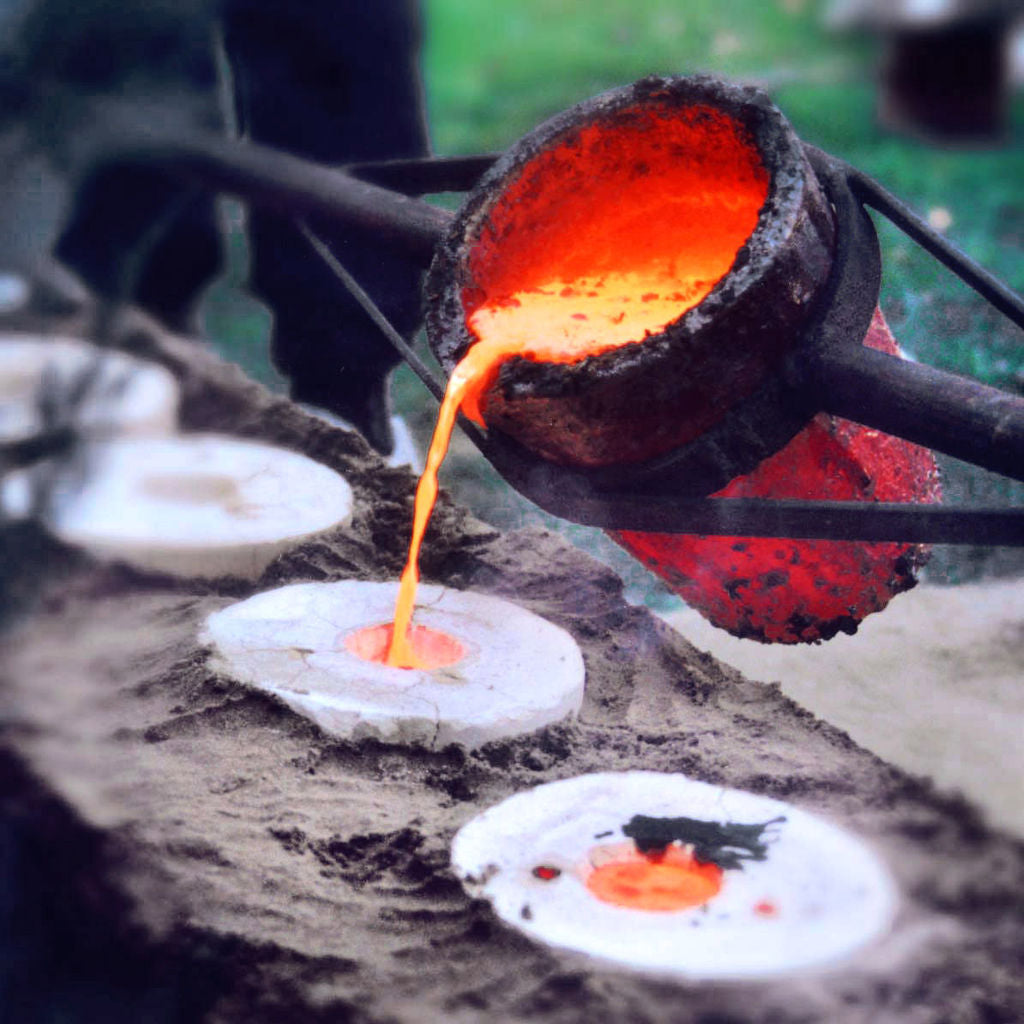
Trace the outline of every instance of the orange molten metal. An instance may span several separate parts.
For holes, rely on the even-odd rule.
[[[457,639],[443,632],[416,625],[409,630],[408,637],[412,658],[419,669],[429,670],[447,667],[457,663],[465,656],[465,648]],[[393,624],[387,623],[375,626],[366,627],[346,636],[343,645],[351,654],[370,662],[386,664],[393,637]]]
[[[597,899],[623,908],[650,911],[677,911],[703,905],[716,896],[722,888],[723,870],[716,864],[697,861],[688,850],[672,844],[660,853],[625,852],[597,866],[586,876],[585,883],[588,889]]]
[[[409,637],[418,575],[419,552],[438,489],[437,475],[459,410],[483,427],[485,396],[504,362],[514,357],[567,364],[632,343],[659,332],[700,302],[729,270],[739,250],[754,231],[770,182],[756,147],[733,118],[707,105],[654,117],[623,118],[612,133],[600,125],[588,125],[570,140],[537,156],[490,214],[488,237],[480,239],[481,253],[500,242],[501,259],[478,260],[473,285],[462,297],[468,324],[476,339],[451,375],[417,491],[409,556],[402,577],[387,665],[420,668]],[[540,204],[522,201],[546,180],[562,180],[548,172],[559,160],[586,160],[593,169],[588,190],[555,191]]]
[[[697,105],[684,109],[652,106],[641,112],[620,111],[612,125],[589,123],[562,143],[533,157],[488,213],[488,222],[470,259],[470,278],[474,287],[463,294],[463,303],[470,320],[480,307],[499,308],[523,293],[578,287],[577,303],[559,304],[553,319],[562,330],[574,314],[600,314],[612,319],[622,314],[634,328],[610,343],[592,334],[579,338],[587,354],[642,338],[644,330],[658,330],[701,300],[730,268],[738,251],[754,229],[769,188],[769,177],[755,144],[733,118],[712,106]],[[663,307],[655,314],[644,314],[646,295],[656,295]],[[575,173],[570,178],[557,172],[561,162],[572,162]]]

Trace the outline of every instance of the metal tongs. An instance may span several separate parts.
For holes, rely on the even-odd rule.
[[[826,292],[801,341],[786,360],[781,374],[749,401],[779,401],[778,388],[810,418],[824,410],[1018,480],[1024,480],[1024,399],[973,380],[866,348],[862,343],[880,292],[881,262],[877,237],[866,207],[873,208],[944,264],[1014,324],[1024,329],[1024,299],[973,261],[873,179],[840,160],[806,144],[805,151],[834,208],[839,226],[837,249]],[[742,443],[715,428],[673,452],[638,466],[583,470],[547,462],[497,430],[484,433],[462,419],[461,428],[509,484],[541,508],[561,518],[589,526],[654,532],[884,541],[1024,545],[1024,508],[705,497],[724,483],[713,484],[705,471],[717,446]],[[366,226],[426,268],[453,218],[450,213],[417,197],[422,194],[469,190],[497,159],[497,154],[454,158],[425,158],[350,165],[338,171],[272,149],[204,135],[174,140],[136,137],[105,153],[101,163],[144,163],[293,217],[342,283],[349,289],[437,400],[444,394],[444,379],[425,364],[316,234],[317,222]]]

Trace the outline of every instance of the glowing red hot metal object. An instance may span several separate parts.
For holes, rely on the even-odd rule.
[[[827,640],[839,632],[854,632],[864,616],[884,608],[892,597],[916,584],[915,570],[927,558],[927,549],[917,544],[863,544],[854,542],[648,533],[624,531],[609,534],[712,622],[738,636],[769,642],[795,643]],[[922,502],[937,501],[941,496],[936,465],[930,451],[896,438],[822,412],[779,453],[767,459],[752,473],[734,480],[718,494],[723,497],[806,498]],[[895,355],[899,350],[880,311],[876,311],[864,344]]]
[[[836,226],[814,171],[781,115],[762,101],[706,81],[647,83],[550,122],[509,152],[470,201],[431,272],[449,284],[431,319],[435,334],[448,313],[439,354],[452,356],[452,337],[463,338],[462,356],[504,339],[507,352],[544,365],[535,372],[521,358],[493,378],[468,415],[507,432],[545,459],[593,469],[656,459],[668,449],[731,421],[749,436],[759,434],[770,416],[753,414],[764,380],[778,374],[802,327],[829,296]],[[920,545],[698,538],[630,532],[616,534],[618,540],[714,622],[738,634],[768,642],[818,641],[848,630],[910,585],[927,552]],[[720,496],[928,502],[939,498],[932,455],[904,441],[825,415],[808,420],[777,401],[775,421],[794,424],[775,437],[763,462],[720,460]],[[601,291],[607,281],[643,280],[656,272],[666,280],[609,302]],[[877,310],[868,332],[869,346],[895,356],[899,352]],[[634,325],[631,311],[665,295],[680,297],[659,317]],[[567,359],[549,356],[540,345],[562,338],[573,340]],[[862,332],[871,311],[855,306]],[[481,324],[480,313],[490,304],[499,310]],[[684,302],[695,277],[703,287]]]

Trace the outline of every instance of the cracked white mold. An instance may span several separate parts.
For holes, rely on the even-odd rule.
[[[31,436],[42,427],[37,399],[45,377],[51,379],[58,395],[69,393],[76,378],[95,367],[74,418],[75,425],[88,436],[95,438],[119,435],[160,435],[173,433],[177,427],[179,388],[174,376],[164,367],[73,338],[53,338],[14,334],[0,334],[0,440],[11,441]]]
[[[718,787],[675,774],[637,771],[593,774],[551,783],[517,794],[472,819],[454,836],[452,866],[470,895],[488,899],[504,922],[542,943],[583,954],[603,964],[657,976],[694,980],[755,980],[847,964],[859,951],[876,951],[889,931],[898,907],[897,889],[882,861],[859,839],[826,821],[783,802],[738,790]],[[702,906],[672,911],[630,909],[600,900],[586,887],[585,876],[604,850],[631,843],[622,828],[637,814],[660,818],[686,817],[716,823],[760,824],[785,817],[765,830],[766,858],[723,870],[721,890]]]
[[[526,610],[496,597],[420,584],[413,624],[453,636],[466,651],[461,659],[448,667],[430,670],[392,668],[363,659],[345,649],[345,637],[362,628],[389,624],[393,618],[398,583],[344,581],[292,585],[265,592],[216,612],[207,619],[203,639],[212,646],[211,667],[235,679],[274,694],[333,736],[355,739],[372,737],[391,743],[438,748],[455,742],[472,748],[492,740],[521,735],[577,714],[582,701],[585,672],[581,653],[569,633]]]
[[[316,535],[349,520],[353,499],[351,487],[338,473],[300,454],[271,446],[210,433],[159,438],[124,438],[87,446],[83,465],[84,481],[67,479],[54,495],[46,523],[64,542],[84,548],[97,558],[121,561],[140,569],[184,577],[214,578],[226,575],[255,579],[276,556]]]
[[[126,435],[136,436],[167,435],[177,430],[179,390],[175,377],[164,367],[72,338],[0,333],[0,442],[15,442],[31,437],[45,427],[39,402],[44,386],[48,399],[56,405],[62,424],[69,421],[84,437],[94,440]],[[34,471],[27,469],[0,475],[0,513],[10,518],[22,518],[32,513]]]

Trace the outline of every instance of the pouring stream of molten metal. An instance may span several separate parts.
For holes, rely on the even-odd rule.
[[[438,470],[446,454],[457,414],[460,410],[477,425],[485,427],[480,400],[496,378],[502,363],[515,355],[537,361],[568,363],[643,339],[647,334],[658,332],[706,296],[716,281],[681,281],[630,272],[572,282],[554,281],[547,287],[519,293],[500,303],[481,306],[469,319],[469,326],[478,339],[453,371],[444,396],[416,494],[412,536],[407,563],[402,574],[387,665],[406,668],[420,667],[408,638],[416,592],[420,546],[438,493]]]
[[[422,667],[410,639],[420,549],[438,490],[438,470],[444,458],[458,411],[484,427],[482,400],[505,361],[515,357],[566,364],[636,342],[661,331],[702,300],[729,269],[755,227],[770,184],[758,152],[734,122],[718,112],[699,108],[692,121],[666,119],[660,136],[649,129],[620,130],[615,144],[623,150],[614,167],[594,166],[594,194],[561,196],[555,211],[543,208],[521,232],[512,234],[495,266],[479,275],[473,300],[464,292],[468,328],[477,339],[454,370],[448,384],[416,494],[413,527],[407,563],[402,574],[387,665],[405,668]],[[596,149],[607,160],[607,145]]]

